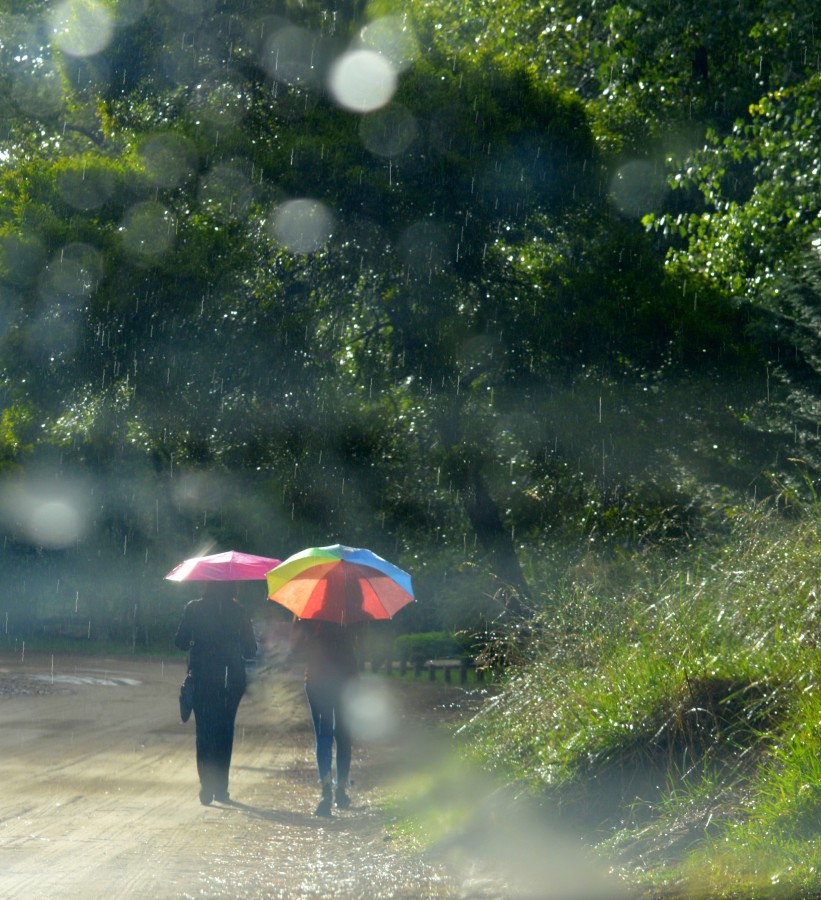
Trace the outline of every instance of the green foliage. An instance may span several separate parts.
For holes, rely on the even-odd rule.
[[[673,260],[705,275],[737,295],[764,300],[773,293],[773,280],[779,273],[794,270],[809,239],[815,235],[821,222],[818,214],[821,186],[817,177],[821,163],[818,147],[819,126],[818,90],[821,80],[816,74],[800,86],[771,92],[750,106],[749,117],[737,122],[728,136],[712,131],[704,148],[690,158],[686,169],[671,176],[671,188],[690,194],[698,191],[703,199],[700,210],[662,216],[656,224],[671,238]],[[678,235],[685,239],[685,246],[678,249]]]
[[[551,598],[531,659],[466,731],[467,745],[484,763],[525,783],[553,805],[560,798],[564,814],[576,823],[607,825],[611,838],[609,853],[618,852],[630,877],[644,873],[656,884],[683,876],[669,857],[674,833],[684,849],[700,848],[684,865],[684,876],[707,895],[727,888],[727,878],[739,886],[778,877],[791,887],[811,878],[814,855],[802,842],[813,840],[818,806],[813,784],[817,773],[818,741],[816,698],[818,617],[816,573],[821,531],[817,507],[791,526],[775,516],[756,514],[737,519],[732,540],[712,553],[681,560],[679,571],[646,569],[618,602],[570,584],[562,596]],[[744,815],[736,806],[744,797]]]
[[[672,399],[694,392],[689,380],[673,398],[674,380],[697,370],[707,382],[727,373],[742,379],[763,361],[732,304],[708,282],[670,280],[634,217],[612,208],[602,187],[611,163],[598,157],[590,125],[593,97],[558,72],[580,71],[585,61],[587,20],[564,29],[569,9],[549,13],[572,67],[556,59],[552,80],[499,29],[477,45],[453,43],[452,27],[474,29],[473,15],[504,19],[514,7],[414,7],[414,16],[400,19],[410,53],[391,106],[360,116],[333,104],[320,81],[340,51],[334,24],[319,7],[288,5],[293,24],[315,42],[316,74],[288,80],[272,73],[265,43],[278,26],[263,3],[227,4],[220,12],[179,18],[154,3],[137,20],[115,19],[112,43],[98,57],[78,61],[52,46],[48,60],[60,70],[65,128],[44,114],[41,138],[3,166],[3,295],[14,310],[1,353],[7,384],[27,402],[46,442],[76,465],[107,469],[127,458],[170,472],[260,471],[279,535],[355,532],[456,573],[469,561],[480,573],[474,595],[491,609],[501,588],[528,593],[519,558],[553,538],[641,541],[661,514],[635,480],[647,468],[688,519],[705,480],[747,486],[770,452],[739,449],[748,434],[724,438],[740,414],[719,415],[717,403],[686,418],[664,415]],[[276,235],[277,214],[285,200],[303,197],[322,204],[333,224],[331,240],[306,253],[294,252]],[[607,30],[616,19],[630,41],[659,42],[658,32],[643,35],[626,11],[608,7],[607,19],[590,10],[590,27]],[[450,588],[441,621],[452,625],[472,593]],[[413,136],[407,146],[384,150],[404,122]],[[536,27],[545,10],[527,10],[517,35]],[[671,419],[682,426],[671,455]],[[343,31],[364,10],[350,6]],[[200,508],[198,519],[213,522],[213,509]],[[623,413],[603,426],[607,408]],[[451,23],[438,30],[430,13]]]
[[[522,5],[518,0],[497,0],[493,5],[476,0],[417,0],[412,8],[439,41],[453,52],[467,50],[495,58],[525,60],[539,75],[585,98],[600,143],[617,151],[647,155],[648,137],[664,146],[698,141],[706,124],[725,130],[767,91],[798,83],[817,65],[818,37],[812,23],[818,11],[810,0],[789,5],[755,2],[730,7],[718,0],[701,4],[653,2],[632,6],[613,0],[605,2],[541,2]]]
[[[14,405],[2,410],[0,421],[0,471],[16,468],[26,455],[31,453],[33,446],[31,442],[31,416],[27,409]]]
[[[394,642],[395,651],[399,660],[413,664],[423,664],[431,659],[452,658],[468,658],[470,654],[469,640],[454,634],[445,632],[428,632],[424,633],[403,634],[397,637]]]

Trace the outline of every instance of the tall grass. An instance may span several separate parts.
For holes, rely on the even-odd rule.
[[[569,581],[538,618],[535,643],[528,661],[512,674],[504,689],[461,733],[466,751],[551,807],[598,843],[627,877],[661,886],[676,883],[691,896],[800,896],[821,889],[821,703],[819,691],[821,512],[815,508],[788,522],[776,514],[743,516],[722,545],[662,566],[637,565],[635,583],[620,597],[607,596],[594,586]]]

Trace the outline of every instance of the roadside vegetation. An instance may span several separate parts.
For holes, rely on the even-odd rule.
[[[818,564],[821,547],[821,510],[816,506],[782,513],[755,511],[737,517],[726,541],[661,564],[649,554],[624,595],[614,599],[600,584],[575,581],[546,601],[527,660],[513,671],[500,693],[460,732],[464,752],[541,802],[546,812],[586,835],[625,878],[694,897],[806,897],[821,894],[821,858],[817,838],[821,809],[821,698],[818,691],[818,642],[821,635]]]

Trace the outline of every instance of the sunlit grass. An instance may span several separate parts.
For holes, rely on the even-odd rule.
[[[418,846],[430,847],[441,841],[446,840],[462,829],[474,811],[476,792],[465,788],[466,770],[463,763],[455,757],[438,756],[431,763],[407,774],[393,784],[386,807],[389,817],[393,822],[392,830],[394,835]]]
[[[739,521],[726,545],[664,565],[638,564],[635,584],[618,599],[599,593],[595,585],[569,584],[559,597],[553,596],[540,619],[538,646],[531,659],[462,732],[466,753],[560,809],[567,822],[583,827],[627,878],[687,887],[692,896],[788,896],[790,891],[821,890],[821,700],[817,697],[818,651],[821,629],[818,583],[821,518],[813,509],[796,522],[757,514]]]

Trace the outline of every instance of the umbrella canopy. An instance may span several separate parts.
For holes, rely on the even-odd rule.
[[[389,619],[402,607],[414,601],[410,575],[368,550],[348,547],[339,544],[326,547],[310,548],[293,555],[267,574],[269,597],[303,619],[319,619],[345,625],[376,619]]]
[[[227,551],[222,553],[188,559],[174,568],[164,579],[174,581],[220,581],[265,580],[266,573],[278,565],[280,561],[276,559],[252,555],[234,551]]]

